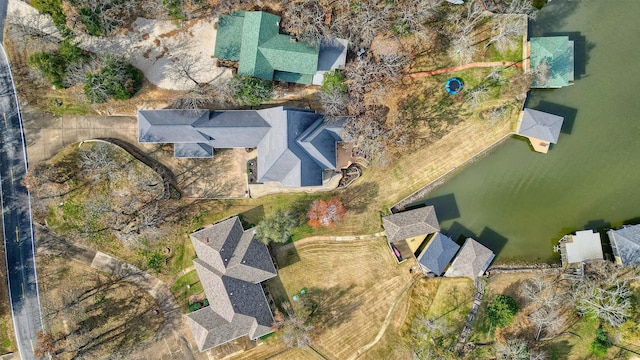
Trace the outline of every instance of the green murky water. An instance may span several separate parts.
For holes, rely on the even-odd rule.
[[[497,262],[520,261],[557,261],[551,248],[562,235],[579,229],[616,226],[640,217],[640,45],[640,0],[587,0],[579,1],[557,0],[546,5],[530,28],[530,36],[562,34],[571,36],[576,43],[576,80],[574,85],[561,89],[531,91],[527,106],[565,116],[565,123],[557,145],[552,146],[548,154],[533,153],[526,141],[515,139],[509,140],[486,157],[471,165],[430,194],[427,202],[435,203],[444,231],[456,239],[460,236],[474,236],[497,253]]]

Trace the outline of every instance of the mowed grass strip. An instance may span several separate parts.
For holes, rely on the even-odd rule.
[[[349,242],[322,241],[298,244],[293,244],[296,254],[292,257],[291,250],[285,248],[277,253],[280,279],[283,287],[290,297],[304,288],[308,288],[307,296],[311,297],[319,304],[318,311],[326,314],[329,320],[322,325],[322,331],[313,345],[322,355],[332,358],[345,359],[356,353],[360,348],[373,340],[378,333],[389,310],[407,283],[411,281],[412,276],[409,272],[411,260],[398,266],[384,240],[366,240]]]

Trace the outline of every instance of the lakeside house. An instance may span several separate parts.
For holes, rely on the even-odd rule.
[[[573,83],[575,77],[574,64],[574,42],[570,40],[568,36],[554,36],[550,37],[531,37],[528,44],[529,54],[529,70],[534,76],[531,85],[532,88],[559,88],[567,86]]]
[[[453,258],[460,248],[451,238],[437,231],[431,238],[420,254],[417,258],[418,263],[426,274],[431,273],[435,274],[437,276],[441,276]]]
[[[259,110],[231,110],[221,111],[199,110],[138,110],[138,139],[140,143],[172,143],[174,147],[174,157],[179,158],[213,158],[215,148],[257,148],[257,172],[256,179],[258,183],[272,183],[279,186],[292,188],[323,185],[324,179],[351,165],[351,152],[346,150],[341,137],[343,130],[341,118],[327,124],[322,115],[312,110],[288,108],[282,106]]]
[[[582,263],[593,261],[600,261],[604,259],[600,235],[592,230],[581,230],[583,231],[578,231],[574,234],[567,235],[559,240],[559,246],[555,249],[560,251],[562,266],[565,267],[581,267]]]
[[[266,12],[258,11],[235,11],[228,15],[220,15],[218,21],[214,57],[220,59],[238,62],[238,74],[270,80],[291,82],[305,84],[322,85],[324,72],[345,67],[348,40],[336,39],[324,41],[319,45],[298,41],[295,37],[280,32],[280,17]]]
[[[617,264],[625,266],[640,264],[640,225],[628,225],[616,230],[610,229],[607,233],[608,237],[610,240],[615,260]]]
[[[528,108],[525,108],[522,112],[520,117],[516,134],[528,138],[534,150],[541,153],[547,153],[551,144],[557,144],[564,119],[563,117]]]
[[[434,206],[423,207],[397,213],[382,217],[383,226],[389,243],[392,249],[397,249],[400,254],[395,254],[399,261],[414,256],[428,235],[441,231]]]
[[[475,284],[479,277],[483,276],[489,266],[495,257],[495,254],[489,249],[472,238],[467,238],[453,261],[443,276],[448,277],[467,277],[473,280]]]
[[[254,239],[254,229],[244,230],[238,216],[233,217],[192,233],[190,237],[197,256],[193,263],[210,305],[186,315],[190,327],[199,350],[204,351],[241,337],[246,336],[253,340],[273,332],[272,325],[274,318],[260,283],[278,275],[266,246]]]

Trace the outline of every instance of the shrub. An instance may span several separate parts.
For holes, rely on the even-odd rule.
[[[63,88],[63,81],[65,73],[65,64],[63,59],[55,52],[38,52],[31,55],[28,60],[28,65],[33,68],[37,69],[55,88]]]
[[[100,16],[100,9],[98,8],[93,9],[86,7],[82,7],[79,11],[79,15],[81,23],[85,26],[87,34],[94,36],[101,36],[104,34],[105,30],[101,21]]]
[[[256,229],[255,237],[257,239],[265,244],[272,242],[281,243],[285,243],[289,241],[291,237],[291,229],[298,225],[292,213],[284,210],[279,210],[270,216],[264,218],[259,224]]]
[[[608,334],[600,327],[595,332],[596,336],[593,342],[590,344],[591,352],[595,355],[599,357],[606,357],[608,348],[612,345],[608,338]]]
[[[147,267],[152,270],[156,272],[160,272],[164,266],[165,264],[165,258],[159,251],[155,251],[155,252],[147,254]]]
[[[518,306],[516,302],[512,297],[505,295],[500,294],[494,297],[489,305],[487,309],[487,315],[493,326],[500,327],[504,327],[509,325],[513,320],[515,315],[518,311]]]
[[[70,63],[76,63],[82,61],[85,57],[82,50],[76,45],[78,44],[73,43],[71,39],[66,39],[60,43],[58,49],[58,54],[65,62]]]
[[[345,213],[344,207],[342,203],[339,199],[334,197],[326,201],[322,200],[316,200],[311,203],[307,216],[309,225],[315,228],[322,226],[326,226],[330,227],[334,226],[337,221],[341,220]]]
[[[273,82],[266,80],[249,77],[234,76],[229,85],[231,88],[234,98],[242,105],[256,106],[271,99],[273,95]]]
[[[347,92],[347,86],[345,83],[345,77],[342,73],[337,70],[325,72],[323,76],[322,91],[331,91],[329,92],[337,91],[343,94]]]
[[[40,13],[50,15],[55,26],[59,30],[65,35],[69,35],[70,31],[66,25],[66,16],[62,8],[62,0],[32,0],[30,5],[37,9]]]
[[[168,12],[170,17],[174,20],[180,20],[184,19],[184,15],[182,11],[181,4],[181,0],[163,0],[163,4],[165,8],[166,8]]]
[[[142,72],[127,62],[108,56],[105,60],[104,66],[95,74],[87,74],[84,83],[84,92],[88,99],[93,103],[101,103],[106,102],[111,97],[117,100],[125,100],[130,98],[142,87]]]

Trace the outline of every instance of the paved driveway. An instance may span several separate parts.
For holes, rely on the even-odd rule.
[[[213,159],[176,159],[170,146],[166,148],[160,144],[140,144],[137,140],[137,119],[132,116],[98,116],[94,115],[80,116],[66,116],[58,117],[34,111],[25,111],[23,115],[29,165],[34,165],[49,159],[69,145],[96,138],[118,138],[130,143],[169,168],[176,176],[179,185],[186,197],[209,198],[244,198],[247,193],[246,161],[256,156],[255,151],[249,153],[242,149],[226,149],[218,150]]]
[[[46,114],[29,111],[24,114],[23,118],[27,144],[27,150],[30,164],[35,164],[50,158],[70,144],[100,137],[113,137],[122,139],[133,144],[137,144],[137,123],[135,117],[82,116],[70,116],[56,117]]]

